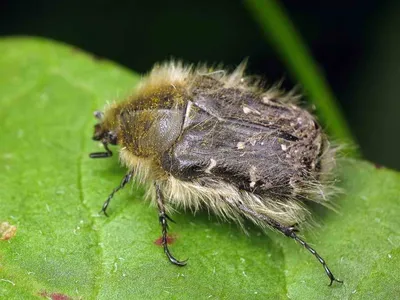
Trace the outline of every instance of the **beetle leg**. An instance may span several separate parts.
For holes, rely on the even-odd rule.
[[[116,192],[125,187],[125,186],[131,179],[133,175],[133,171],[130,171],[124,176],[119,186],[114,189],[107,199],[103,204],[102,208],[100,212],[104,213],[104,215],[108,217],[108,215],[106,212],[107,209],[111,200]]]
[[[158,207],[159,211],[159,221],[161,225],[162,229],[162,245],[164,249],[164,252],[168,258],[171,263],[176,265],[179,266],[185,266],[186,264],[186,260],[182,261],[177,260],[170,252],[168,247],[167,240],[168,220],[175,222],[166,214],[165,209],[164,199],[161,191],[159,185],[155,183],[157,202]]]
[[[327,265],[324,259],[310,246],[302,239],[298,237],[296,233],[298,230],[293,226],[286,226],[282,225],[276,221],[264,215],[258,213],[242,204],[241,203],[238,207],[243,213],[251,216],[254,218],[265,221],[268,225],[274,228],[282,233],[288,237],[292,238],[303,246],[312,254],[313,254],[322,265],[326,273],[330,280],[330,287],[334,281],[341,283],[344,282],[335,278],[335,277]]]
[[[112,152],[108,147],[108,144],[105,142],[103,142],[103,145],[106,151],[107,152],[94,152],[89,154],[89,157],[92,158],[106,158],[111,157],[113,153]]]

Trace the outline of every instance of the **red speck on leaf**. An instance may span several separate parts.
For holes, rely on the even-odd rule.
[[[376,169],[380,169],[384,167],[380,164],[376,163],[375,162],[375,167]]]
[[[48,293],[45,291],[44,291],[39,294],[39,295],[45,298],[51,298],[53,300],[72,300],[72,298],[66,295],[58,293]]]
[[[176,239],[176,236],[167,236],[167,244],[169,245],[174,243]],[[154,245],[155,244],[159,246],[163,245],[162,244],[162,237],[160,237],[154,241]]]

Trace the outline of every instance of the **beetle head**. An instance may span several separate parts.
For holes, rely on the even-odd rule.
[[[117,145],[117,134],[109,128],[108,127],[103,121],[104,115],[104,113],[99,111],[95,111],[94,114],[95,118],[99,120],[100,122],[94,126],[94,134],[92,138],[93,140],[97,141],[101,141],[105,148],[106,152],[94,152],[89,155],[92,158],[102,158],[111,157],[112,155],[112,151],[108,148],[108,144],[115,145]]]

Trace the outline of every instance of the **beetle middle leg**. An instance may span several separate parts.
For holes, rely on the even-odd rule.
[[[175,258],[170,252],[168,247],[167,240],[168,220],[174,222],[166,213],[165,208],[164,199],[161,191],[159,185],[155,183],[157,202],[158,207],[159,211],[159,221],[161,225],[162,229],[162,245],[164,249],[164,252],[168,258],[171,263],[176,265],[179,266],[185,266],[186,264],[186,260],[184,261],[180,261]]]
[[[119,186],[114,189],[107,199],[103,204],[101,211],[102,212],[108,217],[108,215],[106,211],[108,207],[111,200],[116,192],[125,187],[125,186],[131,179],[133,175],[133,171],[131,171],[127,173],[122,180]]]

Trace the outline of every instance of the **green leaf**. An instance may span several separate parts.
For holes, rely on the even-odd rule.
[[[318,66],[309,53],[308,49],[288,17],[285,14],[278,0],[246,0],[245,3],[249,10],[264,32],[266,37],[277,50],[282,59],[286,64],[289,70],[298,81],[303,84],[305,90],[309,95],[310,99],[315,105],[319,114],[327,128],[328,132],[335,138],[348,143],[353,143],[353,138],[347,125],[346,121],[330,88]]]
[[[95,109],[101,109],[106,102],[124,98],[134,87],[139,77],[113,63],[93,57],[76,49],[47,40],[30,38],[9,38],[0,40],[0,126],[0,224],[6,222],[17,227],[16,234],[7,240],[0,240],[0,298],[7,299],[56,298],[64,295],[74,299],[246,299],[250,298],[273,299],[369,299],[392,299],[399,294],[400,237],[399,232],[400,224],[399,217],[400,175],[384,168],[378,169],[368,163],[360,161],[343,161],[339,168],[345,193],[337,198],[340,214],[320,208],[315,212],[322,225],[303,234],[327,261],[332,270],[345,283],[327,287],[329,281],[319,263],[304,249],[291,240],[272,232],[265,235],[251,225],[247,236],[234,224],[225,223],[204,212],[194,215],[182,212],[172,216],[177,223],[170,226],[177,239],[170,249],[178,259],[189,258],[188,266],[181,268],[171,265],[165,257],[161,248],[154,243],[161,233],[156,209],[144,202],[144,189],[137,186],[120,192],[112,202],[109,212],[112,217],[106,218],[98,213],[105,198],[119,183],[125,172],[118,164],[118,158],[90,160],[87,154],[99,148],[91,139],[94,121],[92,113]]]

